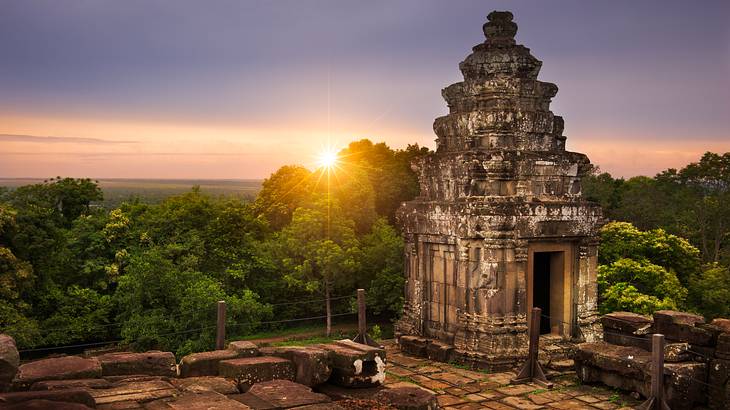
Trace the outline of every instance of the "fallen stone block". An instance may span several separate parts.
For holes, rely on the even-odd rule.
[[[328,344],[315,345],[317,347],[331,352],[330,360],[332,368],[332,374],[329,381],[347,387],[369,387],[379,385],[383,383],[385,379],[385,350],[380,348],[373,347],[353,342],[349,340],[343,340]]]
[[[250,410],[251,408],[237,401],[218,393],[207,391],[202,392],[187,392],[173,398],[163,399],[150,402],[145,404],[145,410]]]
[[[170,383],[160,380],[154,380],[152,381],[128,382],[116,383],[113,387],[104,389],[91,389],[87,390],[94,399],[97,405],[108,404],[120,402],[146,402],[167,397],[171,397],[179,393]]]
[[[0,393],[9,389],[18,370],[19,362],[19,354],[14,340],[11,336],[4,334],[0,334]]]
[[[722,330],[723,333],[730,333],[730,319],[724,318],[716,318],[711,321],[710,325],[717,327],[717,328]]]
[[[664,361],[669,363],[673,363],[687,361],[691,360],[693,355],[689,351],[690,347],[688,343],[666,343],[664,347]]]
[[[327,381],[332,373],[332,369],[329,364],[331,352],[327,350],[309,346],[305,347],[295,346],[284,346],[280,347],[266,347],[259,349],[263,355],[280,357],[291,361],[295,367],[295,382],[312,387],[323,383]]]
[[[380,391],[386,388],[386,387],[380,385],[372,387],[362,388],[350,388],[337,385],[328,382],[315,387],[314,390],[319,393],[325,394],[333,400],[338,401],[350,399],[371,399]]]
[[[401,351],[407,354],[418,357],[427,357],[427,347],[430,341],[429,339],[424,338],[416,336],[401,336],[398,341]]]
[[[714,359],[709,363],[708,380],[709,387],[708,390],[708,404],[711,409],[725,409],[726,405],[730,404],[730,360],[720,359]]]
[[[105,379],[73,379],[71,380],[53,380],[36,382],[30,387],[30,391],[56,390],[67,389],[82,389],[105,388],[109,388],[113,386],[112,382]]]
[[[238,352],[238,357],[252,357],[260,355],[258,346],[252,342],[248,341],[233,341],[228,344],[227,349],[234,350]]]
[[[21,365],[13,383],[24,389],[30,387],[34,382],[49,380],[57,380],[78,379],[97,378],[101,376],[101,366],[98,360],[92,358],[87,359],[75,356],[60,357],[40,360]]]
[[[171,382],[176,388],[182,391],[196,392],[211,391],[225,395],[236,394],[240,393],[237,385],[234,381],[221,377],[203,376],[201,377],[193,377],[176,379],[172,379]]]
[[[586,364],[597,368],[616,373],[622,376],[629,377],[639,380],[643,380],[647,377],[646,373],[651,356],[649,352],[639,348],[630,346],[622,346],[614,345],[604,342],[596,342],[594,343],[585,343],[579,344],[574,360],[577,365]]]
[[[452,362],[454,360],[454,356],[455,348],[452,346],[439,341],[431,341],[427,346],[426,350],[428,359],[431,360],[446,363]]]
[[[651,353],[635,347],[619,346],[611,345],[604,342],[579,344],[575,359],[577,376],[585,383],[599,382],[614,387],[625,390],[638,392],[645,397],[649,394],[651,378],[650,373],[650,365]],[[707,399],[704,390],[707,368],[705,363],[691,362],[665,363],[664,387],[666,399],[671,409],[690,409],[695,405],[703,404]]]
[[[150,375],[174,377],[177,373],[176,361],[173,353],[169,352],[163,352],[153,351],[142,353],[123,352],[104,354],[97,357],[101,365],[103,376],[136,375],[145,374]]]
[[[54,403],[71,403],[83,405],[89,408],[95,408],[96,406],[94,399],[87,391],[80,389],[63,389],[65,390],[47,391],[37,391],[17,392],[0,394],[0,405],[17,405],[34,400],[49,401]],[[48,408],[57,408],[55,407],[45,407]],[[16,408],[23,408],[21,406]]]
[[[302,406],[307,406],[328,403],[332,400],[327,396],[323,394],[313,392],[311,388],[288,380],[274,380],[265,382],[254,384],[247,393],[230,397],[254,409],[279,409],[298,408]]]
[[[440,408],[435,394],[429,392],[421,388],[415,387],[400,387],[396,388],[387,388],[382,390],[375,395],[374,399],[379,402],[386,403],[400,410],[435,410]]]
[[[715,353],[715,357],[722,359],[730,360],[730,333],[724,333],[719,335],[717,341]]]
[[[181,360],[179,368],[179,373],[180,377],[215,376],[219,375],[219,362],[232,359],[239,358],[239,352],[232,349],[225,349],[206,352],[195,353],[184,356]]]
[[[221,361],[219,364],[219,372],[221,376],[236,380],[241,390],[246,391],[252,384],[278,379],[293,380],[295,376],[295,368],[292,362],[283,358],[267,356],[243,358]]]
[[[623,346],[631,346],[640,348],[647,351],[651,351],[651,339],[647,337],[641,336],[635,336],[618,333],[614,333],[612,330],[604,329],[604,341],[611,344]]]
[[[707,380],[707,367],[706,363],[690,362],[683,363],[665,363],[665,370],[664,385],[666,400],[670,408],[679,410],[686,409],[692,409],[701,404],[707,404],[707,392],[706,388]]]
[[[601,317],[601,323],[604,329],[608,329],[615,333],[619,333],[629,335],[635,335],[639,332],[643,332],[653,324],[652,318],[631,312],[612,312]]]
[[[713,346],[713,333],[698,326],[700,324],[704,324],[705,320],[702,316],[688,313],[666,310],[654,312],[654,329],[655,333],[663,334],[668,340],[680,342],[687,342],[691,344],[702,346]]]

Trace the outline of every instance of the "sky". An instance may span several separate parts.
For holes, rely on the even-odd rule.
[[[132,0],[0,0],[0,177],[189,178],[262,179],[284,164],[313,165],[320,151],[366,137],[399,149],[412,142],[434,148],[433,119],[448,112],[439,91],[462,78],[457,66],[484,37],[480,28],[491,10],[511,10],[519,27],[516,39],[544,63],[539,79],[557,84],[560,90],[551,105],[553,113],[564,116],[568,150],[586,153],[594,164],[616,176],[652,175],[669,167],[680,167],[699,158],[704,151],[730,152],[730,1],[682,1],[571,1],[311,0],[244,1]]]

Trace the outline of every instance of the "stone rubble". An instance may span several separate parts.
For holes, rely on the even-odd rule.
[[[173,353],[154,351],[140,353],[120,352],[103,354],[96,357],[63,356],[32,361],[19,366],[19,357],[13,338],[0,334],[0,358],[6,362],[3,382],[14,392],[0,393],[0,409],[29,409],[36,408],[129,410],[134,409],[275,409],[293,408],[312,410],[350,408],[354,403],[343,403],[343,408],[329,396],[311,389],[335,383],[345,390],[355,386],[381,388],[385,379],[385,350],[344,340],[313,346],[259,347],[248,341],[231,342],[226,350],[188,354],[176,365]],[[406,403],[411,391],[400,392],[393,386],[392,399]],[[434,395],[418,392],[413,401],[426,400]],[[405,404],[400,407],[386,405],[382,408],[408,408]],[[361,400],[372,399],[373,394]]]

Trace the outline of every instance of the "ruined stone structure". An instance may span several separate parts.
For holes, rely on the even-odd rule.
[[[450,114],[435,119],[434,128],[437,137],[437,151],[413,164],[419,175],[420,196],[402,205],[397,216],[406,238],[406,300],[403,316],[397,327],[398,335],[414,335],[434,339],[453,346],[460,357],[492,367],[508,367],[526,354],[527,311],[538,305],[549,318],[543,318],[541,333],[560,334],[566,340],[592,340],[596,338],[597,304],[596,266],[597,262],[597,232],[602,219],[600,207],[581,198],[581,179],[591,168],[586,155],[566,151],[562,118],[549,111],[549,104],[558,91],[557,85],[536,80],[542,63],[514,39],[517,29],[510,12],[491,12],[483,29],[486,39],[459,65],[465,79],[442,90]]]

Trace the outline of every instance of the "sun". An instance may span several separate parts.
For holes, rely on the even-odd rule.
[[[317,163],[318,166],[326,169],[330,169],[336,165],[338,161],[338,156],[336,151],[330,150],[325,150],[320,152],[318,156]]]

